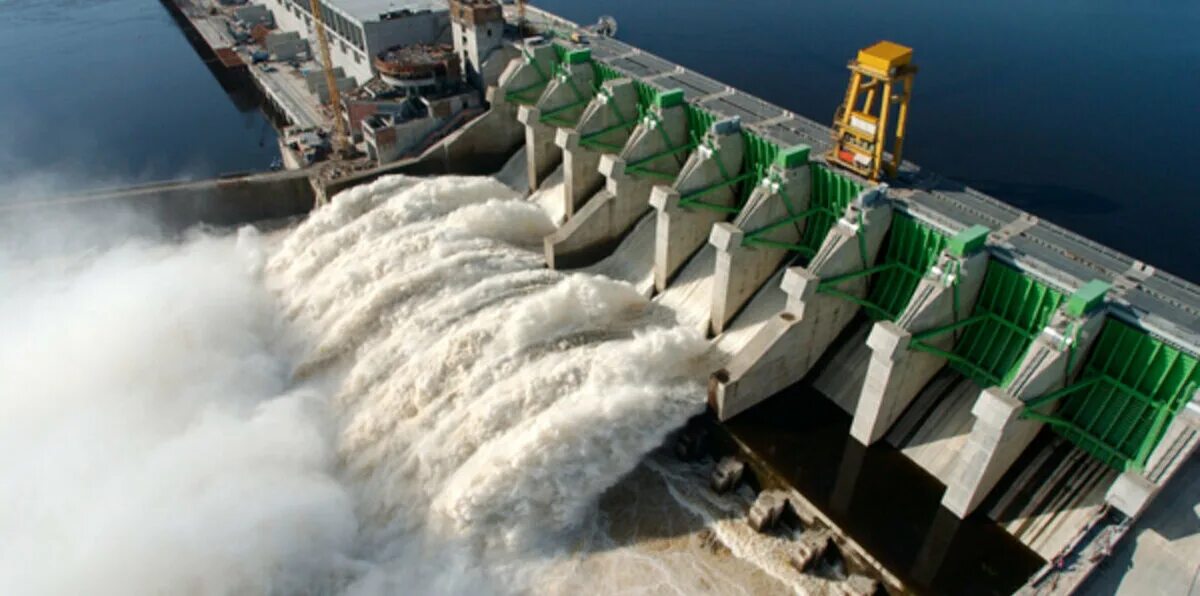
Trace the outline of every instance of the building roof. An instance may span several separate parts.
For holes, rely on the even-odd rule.
[[[326,0],[326,2],[342,10],[352,17],[361,22],[373,22],[381,20],[381,15],[406,10],[414,12],[434,11],[432,12],[448,11],[448,3],[444,0]]]

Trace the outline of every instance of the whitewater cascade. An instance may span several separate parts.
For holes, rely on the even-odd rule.
[[[267,277],[278,290],[288,317],[314,339],[296,374],[302,376],[331,375],[339,379],[333,400],[343,424],[337,445],[346,472],[362,493],[363,523],[386,534],[423,527],[443,537],[468,536],[484,546],[511,549],[530,545],[578,523],[597,495],[631,469],[673,429],[703,409],[705,362],[708,346],[699,333],[676,325],[671,314],[648,302],[627,284],[596,276],[545,270],[538,247],[553,225],[543,210],[494,179],[455,177],[424,179],[398,177],[344,192],[291,233],[267,265]]]
[[[527,197],[492,177],[398,177],[345,191],[299,224],[270,232],[195,232],[178,241],[131,241],[118,225],[59,222],[53,232],[66,239],[94,226],[104,229],[113,247],[67,256],[32,257],[0,241],[0,324],[8,339],[0,350],[0,473],[16,481],[1,485],[0,593],[150,594],[183,591],[200,594],[478,594],[678,591],[775,593],[821,589],[821,582],[793,570],[777,537],[756,535],[740,518],[754,492],[719,498],[707,488],[707,464],[681,464],[659,450],[668,434],[704,408],[704,381],[722,354],[677,310],[651,300],[630,283],[591,273],[546,270],[540,251],[542,239],[554,226],[557,185]]]

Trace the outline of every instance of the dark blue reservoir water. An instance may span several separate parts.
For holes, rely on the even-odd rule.
[[[162,5],[155,0],[0,0],[0,181],[7,189],[0,201],[9,200],[19,192],[28,194],[186,177],[207,177],[230,172],[266,169],[278,155],[274,130],[258,109],[252,89],[224,89]]]
[[[1191,176],[1200,165],[1200,3],[1184,0],[1137,2],[1110,0],[981,0],[961,3],[932,0],[841,0],[834,2],[787,0],[537,0],[536,5],[581,23],[592,23],[602,13],[617,17],[621,39],[815,120],[829,123],[849,81],[845,65],[858,49],[884,38],[912,46],[920,69],[916,80],[905,156],[924,167],[969,184],[1017,206],[1192,281],[1200,281],[1200,262],[1195,256],[1200,230],[1200,187]]]

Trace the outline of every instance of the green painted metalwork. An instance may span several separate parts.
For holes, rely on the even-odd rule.
[[[982,249],[985,245],[991,230],[985,226],[981,225],[974,225],[956,234],[948,240],[947,247],[950,254],[957,257],[963,257]]]
[[[1109,466],[1121,471],[1142,469],[1173,418],[1187,403],[1200,385],[1200,369],[1196,358],[1180,351],[1121,321],[1108,319],[1085,363],[1079,381],[1065,388],[1027,401],[1024,417],[1045,421],[1058,433]],[[1045,413],[1037,408],[1056,401],[1061,404],[1054,413]]]
[[[736,175],[728,171],[720,159],[718,147],[710,145],[721,173],[722,181],[705,188],[692,191],[681,196],[680,205],[709,209],[734,215],[740,212],[764,169],[760,162],[764,160],[768,164],[777,151],[775,145],[743,129],[741,133],[744,143],[742,162]],[[702,197],[710,193],[732,187],[738,187],[734,205],[715,204],[703,201]],[[705,131],[712,128],[716,118],[705,112],[693,118],[695,127],[707,123]]]
[[[560,63],[554,68],[555,75],[563,78],[559,79],[564,81],[572,92],[575,99],[567,104],[544,112],[539,117],[538,121],[560,127],[572,128],[576,125],[583,112],[583,108],[590,102],[595,91],[591,88],[588,89],[589,93],[582,91],[571,76],[567,63]],[[590,51],[582,55],[579,50],[566,53],[568,59],[578,60],[581,55],[590,60]],[[571,116],[566,115],[575,110],[579,110]],[[573,62],[570,64],[579,64],[579,62]]]
[[[812,189],[810,207],[822,210],[809,220],[800,243],[815,250],[819,248],[829,230],[853,199],[862,192],[863,186],[852,180],[819,164],[813,163],[811,169]]]
[[[1092,280],[1079,288],[1069,297],[1066,307],[1067,313],[1074,317],[1080,317],[1102,306],[1108,292],[1112,288],[1111,284],[1101,280]]]
[[[753,174],[756,181],[764,177],[768,168],[780,152],[780,148],[775,144],[750,131],[743,129],[744,153],[742,171],[748,174]],[[743,204],[748,200],[756,184],[743,184],[741,191],[741,200]]]
[[[904,310],[922,276],[932,267],[947,241],[943,235],[905,214],[898,213],[893,216],[887,243],[878,265],[847,274],[822,279],[818,287],[818,291],[843,298],[861,306],[874,320],[895,320]],[[867,297],[863,298],[842,291],[837,287],[844,282],[864,277],[871,278],[871,289]]]
[[[711,126],[717,120],[716,116],[709,112],[692,104],[688,103],[685,108],[689,136],[695,143],[706,134]]]
[[[639,112],[643,112],[653,105],[654,100],[658,93],[658,89],[649,84],[619,72],[610,66],[594,59],[592,63],[595,70],[594,84],[598,88],[606,81],[624,78],[630,79],[635,88],[638,100],[638,106]]]
[[[689,103],[682,103],[687,121],[686,140],[682,145],[675,145],[669,136],[664,125],[659,119],[659,112],[654,110],[646,110],[643,117],[657,121],[657,129],[662,136],[666,149],[626,164],[626,172],[648,176],[660,179],[674,181],[676,173],[665,172],[654,169],[651,164],[665,157],[675,157],[680,165],[699,144],[707,129],[716,120],[712,114]],[[682,91],[676,90],[658,91],[653,101],[653,106],[677,107],[682,100]]]
[[[762,246],[785,249],[799,254],[803,264],[815,254],[833,224],[849,204],[863,189],[862,185],[817,163],[810,163],[811,179],[811,191],[809,208],[801,212],[795,205],[786,187],[781,187],[779,193],[789,215],[782,219],[746,233],[743,239],[743,246]],[[783,242],[769,238],[770,233],[787,226],[798,226],[802,221],[806,223],[798,243]]]
[[[882,260],[886,264],[897,265],[881,273],[874,282],[870,296],[871,302],[879,306],[879,311],[886,315],[886,320],[894,320],[902,314],[921,279],[936,262],[947,241],[946,237],[929,227],[918,222],[910,216],[897,213],[893,218],[889,241]]]
[[[914,334],[910,347],[944,357],[957,369],[983,386],[1008,385],[1016,371],[1017,366],[1035,337],[1041,330],[1063,299],[1060,293],[995,260],[990,260],[983,285],[975,305],[975,315],[952,324]],[[950,332],[961,333],[950,353],[930,345],[926,340]]]
[[[538,81],[520,88],[508,90],[505,95],[510,102],[527,105],[532,105],[537,102],[542,92],[550,80],[552,74],[565,57],[568,49],[555,42],[552,46],[554,52],[554,56],[550,65],[549,72],[544,71],[534,59],[532,54],[526,48],[522,48],[522,53],[528,64],[532,65],[538,75]]]

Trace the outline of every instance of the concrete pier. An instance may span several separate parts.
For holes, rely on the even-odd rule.
[[[909,348],[913,334],[942,327],[970,317],[986,273],[988,254],[979,244],[970,252],[957,252],[952,248],[946,250],[928,276],[921,280],[903,314],[895,321],[876,322],[867,341],[872,350],[868,371],[851,426],[851,435],[868,446],[882,437],[921,390],[947,362],[943,357]],[[938,349],[950,352],[955,340],[954,334],[946,333],[930,339],[929,343]]]
[[[722,333],[730,321],[777,269],[789,253],[786,249],[769,246],[746,246],[743,241],[746,232],[760,229],[789,217],[793,211],[798,214],[809,207],[811,192],[811,175],[808,146],[803,145],[782,152],[771,166],[763,183],[756,186],[745,206],[732,222],[718,222],[711,229],[709,241],[716,249],[716,255],[710,323],[713,334]],[[771,240],[792,244],[798,242],[807,223],[802,220],[790,225],[780,226],[771,232]]]
[[[671,186],[660,185],[653,188],[649,203],[657,210],[654,265],[653,271],[655,287],[658,292],[664,291],[673,276],[692,254],[698,250],[709,236],[713,224],[728,218],[730,214],[727,209],[737,209],[740,188],[739,181],[745,148],[739,119],[730,119],[714,123]]]
[[[690,150],[686,109],[681,92],[661,92],[648,114],[638,125],[619,155],[606,154],[601,157],[599,169],[606,178],[606,187],[592,198],[554,233],[544,239],[546,261],[552,267],[568,267],[586,264],[600,256],[617,242],[650,207],[649,200],[653,187],[657,184],[674,179],[687,159]]]
[[[1195,453],[1200,443],[1200,390],[1196,390],[1187,404],[1177,413],[1148,459],[1143,470],[1127,470],[1120,475],[1106,494],[1105,502],[1132,518],[1138,517],[1167,483]]]
[[[1027,400],[1061,388],[1074,379],[1084,359],[1073,355],[1087,353],[1103,325],[1103,313],[1094,313],[1082,316],[1071,316],[1064,309],[1057,313],[1052,321],[1030,346],[1009,387],[992,386],[983,390],[971,410],[975,420],[965,446],[960,453],[956,469],[952,474],[942,501],[944,507],[960,517],[965,517],[976,509],[1044,426],[1043,422],[1022,417]]]
[[[590,52],[586,50],[574,50],[567,53],[565,61],[561,64],[534,105],[522,105],[518,112],[518,119],[525,127],[527,170],[530,191],[537,190],[562,160],[562,150],[556,143],[556,134],[560,127],[572,127],[587,106],[595,92],[594,85],[595,72],[590,62]]]
[[[759,330],[743,350],[733,356],[726,368],[714,374],[710,381],[709,402],[721,420],[726,420],[802,379],[831,344],[850,322],[861,307],[843,298],[820,292],[821,280],[861,271],[875,262],[892,219],[892,206],[877,189],[864,193],[849,206],[843,218],[830,230],[817,254],[808,267],[791,267],[784,274],[782,287],[788,297],[785,310]],[[846,280],[838,286],[839,291],[861,298],[868,292],[867,277]]]
[[[555,60],[554,49],[550,43],[533,38],[516,42],[522,55],[511,60],[501,73],[497,85],[487,89],[486,98],[490,106],[489,111],[521,128],[518,118],[520,106],[534,104],[549,83]]]
[[[603,153],[617,153],[625,146],[637,122],[638,106],[636,90],[631,79],[617,79],[604,82],[580,117],[575,129],[559,128],[556,133],[555,144],[562,150],[564,175],[565,213],[568,219],[590,198],[604,187],[605,178],[598,168]]]

